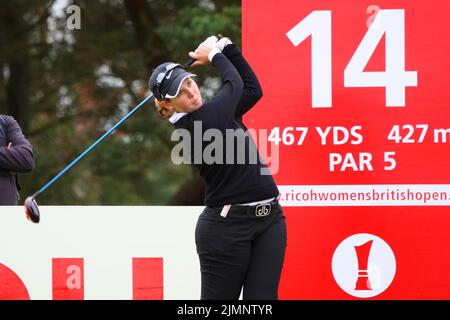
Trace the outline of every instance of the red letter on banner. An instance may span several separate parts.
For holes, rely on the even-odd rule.
[[[84,262],[83,258],[53,258],[52,265],[53,263],[53,300],[84,300]]]
[[[133,258],[133,300],[163,300],[163,258]]]

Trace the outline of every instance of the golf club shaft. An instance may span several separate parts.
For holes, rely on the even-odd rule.
[[[154,96],[151,92],[150,95],[143,100],[131,111],[122,119],[118,122],[81,154],[74,160],[65,168],[60,172],[37,192],[31,196],[33,199],[38,195],[43,192],[49,187],[70,169],[80,160],[95,147],[107,137],[112,133],[138,110],[149,100]],[[182,65],[183,68],[189,67],[191,65],[196,61],[192,57],[189,61]]]
[[[88,148],[59,173],[31,197],[35,198],[39,194],[43,192],[70,169],[80,160],[95,147],[107,137],[112,133],[138,110],[150,99],[154,96],[152,93],[143,100],[131,111],[104,134]]]

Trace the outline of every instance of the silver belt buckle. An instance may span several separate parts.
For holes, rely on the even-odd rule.
[[[261,204],[257,206],[256,206],[255,210],[255,214],[257,217],[261,217],[269,215],[271,212],[271,204],[269,203],[267,204]]]

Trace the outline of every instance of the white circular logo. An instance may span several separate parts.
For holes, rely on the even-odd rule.
[[[393,252],[387,243],[380,238],[371,234],[364,233],[352,235],[341,242],[334,252],[332,260],[332,273],[339,287],[347,293],[353,296],[363,298],[367,298],[375,296],[386,290],[390,285],[394,278],[396,270],[396,260]]]

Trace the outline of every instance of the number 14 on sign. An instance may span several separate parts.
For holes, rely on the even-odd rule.
[[[405,88],[409,86],[417,86],[417,71],[405,71],[405,33],[404,10],[400,9],[392,9],[390,10],[379,10],[376,16],[349,62],[344,71],[344,87],[384,87],[386,91],[386,107],[405,107]],[[312,108],[327,108],[332,106],[331,45],[331,11],[314,11],[285,34],[296,47],[311,35],[312,65]],[[365,72],[364,69],[385,33],[386,43],[386,70],[377,72]]]

